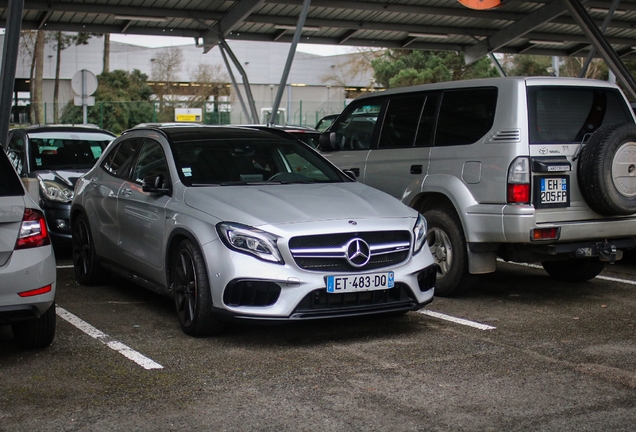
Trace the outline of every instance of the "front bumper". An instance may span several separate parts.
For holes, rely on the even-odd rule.
[[[72,245],[72,236],[70,224],[70,213],[71,203],[53,203],[55,202],[41,200],[40,203],[42,209],[43,209],[49,230],[54,246],[61,246],[68,247]]]
[[[301,270],[295,266],[291,257],[286,257],[286,265],[268,263],[240,253],[228,253],[217,248],[226,248],[221,242],[211,242],[204,247],[204,256],[217,258],[222,262],[208,263],[213,302],[217,314],[229,319],[265,321],[286,321],[333,318],[415,310],[422,308],[433,300],[435,277],[435,266],[429,252],[424,250],[400,265],[386,269],[394,272],[395,285],[392,289],[341,294],[327,294],[326,289],[326,273]],[[271,286],[275,292],[272,302],[267,300],[267,294],[262,294],[261,306],[229,305],[227,290],[240,282],[249,281],[260,286]]]

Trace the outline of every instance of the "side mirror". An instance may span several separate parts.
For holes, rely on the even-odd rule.
[[[338,143],[344,138],[342,134],[338,134],[335,132],[325,132],[320,135],[318,149],[325,152],[339,150],[342,146]]]
[[[142,188],[144,192],[160,194],[170,194],[171,189],[165,187],[166,180],[164,174],[156,174],[158,175],[149,176],[143,179]]]
[[[352,180],[355,181],[357,181],[357,177],[354,171],[352,170],[343,170],[344,174]]]

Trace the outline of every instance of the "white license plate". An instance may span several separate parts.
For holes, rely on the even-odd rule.
[[[540,179],[540,204],[546,205],[555,204],[568,204],[568,189],[567,178],[555,177],[545,177]]]
[[[359,275],[327,276],[327,292],[332,293],[346,293],[364,291],[387,289],[394,287],[394,272],[385,272],[383,273],[378,273]]]

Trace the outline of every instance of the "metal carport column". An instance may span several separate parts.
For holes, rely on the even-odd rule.
[[[304,0],[302,10],[297,23],[296,29],[294,34],[285,66],[277,92],[268,124],[272,125],[276,124],[278,116],[278,110],[288,78],[289,72],[291,68],[298,43],[300,39],[302,31],[308,12],[311,0]],[[300,114],[302,119],[302,111]]]
[[[8,132],[11,113],[12,99],[15,83],[15,75],[18,55],[22,16],[24,0],[9,0],[7,15],[5,36],[3,48],[2,63],[0,67],[1,76],[0,83],[0,147],[6,143]]]
[[[636,99],[636,81],[605,37],[594,21],[587,12],[579,0],[563,0],[565,3],[574,20],[578,23],[582,30],[592,42],[593,46],[599,53],[610,69],[623,84],[632,97]]]

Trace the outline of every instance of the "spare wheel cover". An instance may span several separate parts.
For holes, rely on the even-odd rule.
[[[613,124],[603,126],[597,130],[583,147],[581,151],[578,169],[578,180],[581,193],[590,208],[602,215],[627,215],[636,213],[636,125],[630,124]]]

